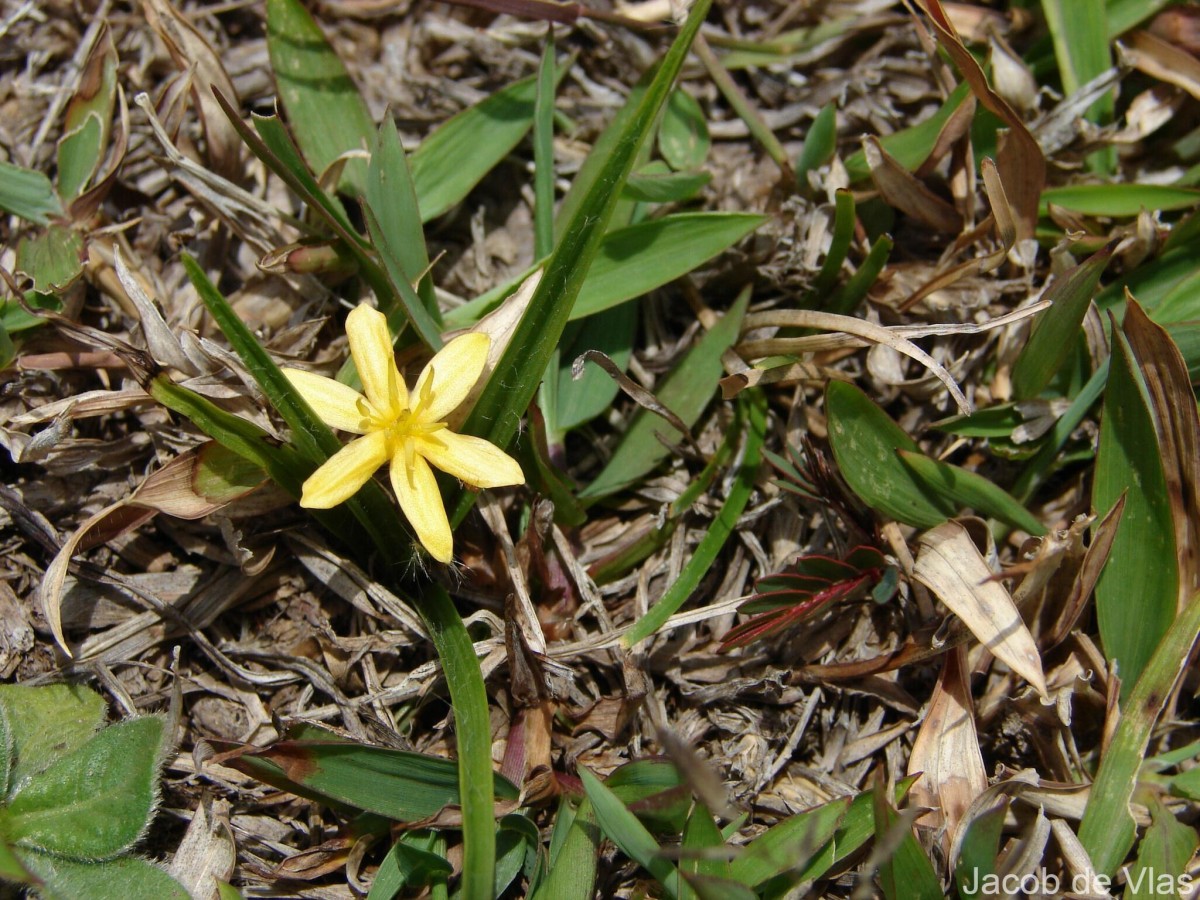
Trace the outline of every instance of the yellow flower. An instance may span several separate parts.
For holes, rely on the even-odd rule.
[[[385,462],[390,462],[390,480],[402,509],[426,550],[437,560],[449,563],[453,551],[451,529],[431,465],[478,489],[525,483],[519,463],[484,439],[450,432],[444,420],[464,401],[482,374],[490,345],[489,336],[472,332],[449,341],[423,369],[411,394],[396,367],[385,315],[363,303],[349,314],[345,324],[351,352],[365,390],[362,394],[335,380],[301,370],[284,369],[286,376],[322,420],[335,429],[360,435],[318,468],[304,483],[300,504],[307,508],[331,508],[353,496]]]

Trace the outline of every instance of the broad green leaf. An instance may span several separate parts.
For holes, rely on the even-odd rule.
[[[1140,184],[1131,182],[1112,184],[1081,184],[1050,188],[1042,192],[1038,215],[1047,216],[1048,205],[1052,204],[1083,215],[1120,218],[1137,216],[1142,210],[1176,211],[1191,208],[1200,204],[1200,190],[1174,187],[1166,185]]]
[[[412,832],[401,835],[381,862],[366,900],[391,900],[405,887],[422,887],[435,878],[448,878],[454,870],[445,858],[419,845],[427,843],[427,836]]]
[[[711,569],[729,537],[733,532],[753,492],[766,430],[766,401],[760,393],[745,402],[748,424],[745,443],[739,466],[734,475],[733,484],[720,510],[676,579],[662,596],[621,640],[624,647],[631,647],[658,631],[674,613],[681,608]]]
[[[1117,729],[1100,760],[1100,765],[1090,791],[1078,835],[1097,872],[1111,877],[1125,860],[1136,839],[1136,824],[1130,812],[1130,805],[1145,759],[1150,738],[1156,723],[1184,671],[1200,631],[1200,592],[1188,600],[1170,626],[1124,703]]]
[[[147,717],[113,724],[70,753],[63,755],[19,788],[5,810],[0,811],[0,830],[8,841],[16,845],[85,860],[98,861],[111,858],[128,849],[141,836],[153,812],[157,792],[158,766],[164,727],[161,718]]]
[[[1110,39],[1115,38],[1149,18],[1167,6],[1173,0],[1108,0],[1107,7],[1107,19],[1108,35]]]
[[[780,821],[743,848],[729,865],[730,878],[750,887],[757,887],[779,876],[800,871],[829,843],[843,823],[851,804],[849,798],[839,798],[803,813],[796,814]]]
[[[930,494],[924,482],[919,480],[896,453],[900,450],[921,454],[917,444],[858,388],[845,382],[831,381],[826,390],[826,411],[829,428],[829,440],[839,470],[849,486],[867,505],[888,517],[921,528],[933,528],[955,513],[955,506],[942,496]]]
[[[1012,376],[1014,397],[1018,400],[1030,399],[1039,395],[1057,373],[1072,351],[1082,323],[1115,246],[1111,244],[1061,275],[1046,291],[1043,298],[1053,305],[1036,316],[1029,339],[1015,363]]]
[[[681,213],[617,229],[606,236],[584,282],[569,318],[576,320],[640,296],[685,274],[731,247],[766,221],[765,216],[741,213]]]
[[[1152,821],[1139,844],[1137,861],[1126,872],[1125,900],[1150,900],[1177,893],[1180,876],[1188,871],[1188,864],[1199,843],[1196,832],[1193,828],[1178,821],[1157,795],[1153,795],[1150,805]]]
[[[8,715],[2,702],[0,705],[0,801],[7,797],[11,786],[11,778],[14,759],[14,738]]]
[[[298,0],[267,0],[267,46],[279,93],[297,142],[312,168],[321,176],[337,160],[347,153],[366,152],[374,141],[375,127],[366,104],[342,63],[311,16]],[[340,190],[354,196],[363,193],[366,174],[366,161],[356,157],[345,162],[338,184]]]
[[[711,0],[697,0],[643,97],[627,122],[591,188],[571,216],[522,319],[462,431],[483,437],[499,447],[507,448],[518,429],[521,415],[531,402],[556,348],[619,200],[619,193],[636,161],[709,8]],[[459,522],[474,501],[465,495],[455,510],[452,521]]]
[[[711,174],[706,171],[694,171],[672,172],[662,161],[654,161],[643,167],[637,172],[631,175],[624,189],[625,196],[638,201],[653,203],[666,203],[679,202],[690,199],[711,181]]]
[[[904,828],[904,834],[892,855],[879,865],[879,876],[885,896],[890,900],[942,900],[944,896],[940,882],[927,855],[917,842],[910,826],[903,825],[900,817],[884,793],[876,789],[873,794],[875,834],[877,842],[895,828]]]
[[[652,874],[658,881],[669,898],[690,898],[694,896],[674,864],[663,855],[659,846],[652,836],[616,795],[585,768],[580,767],[579,774],[601,830],[624,853]]]
[[[687,354],[657,392],[658,400],[690,427],[696,422],[713,397],[722,370],[720,357],[737,338],[750,296],[748,289],[739,296],[733,306]],[[639,409],[606,466],[579,497],[593,499],[608,495],[636,481],[655,469],[670,452],[657,436],[661,432],[673,443],[685,437],[655,414]]]
[[[496,841],[496,873],[493,889],[493,897],[501,897],[523,869],[531,850],[535,850],[540,844],[540,835],[536,826],[525,815],[511,814],[502,818],[499,822]]]
[[[1124,493],[1126,500],[1124,513],[1106,565],[1096,586],[1097,617],[1105,655],[1118,663],[1125,695],[1137,680],[1158,643],[1175,617],[1179,584],[1174,528],[1153,417],[1141,374],[1123,335],[1114,331],[1111,365],[1105,395],[1092,494],[1092,509],[1100,515],[1108,511]]]
[[[921,453],[899,450],[898,454],[903,462],[930,493],[956,508],[970,508],[981,514],[997,519],[1012,527],[1021,529],[1034,536],[1044,535],[1047,529],[1014,498],[983,476],[955,465],[931,458]]]
[[[459,803],[458,766],[454,761],[422,754],[348,742],[297,740],[278,742],[272,746],[237,757],[229,763],[261,780],[286,790],[293,784],[328,800],[403,822],[416,821],[433,815],[449,805]],[[516,799],[519,793],[505,778],[494,776],[495,795],[502,799]]]
[[[703,803],[697,802],[689,815],[683,834],[680,867],[685,874],[727,879],[731,877],[729,860],[705,856],[704,851],[722,847],[726,843],[711,814]]]
[[[32,777],[64,755],[72,752],[88,741],[104,724],[106,708],[103,697],[82,685],[54,684],[40,686],[0,685],[0,704],[4,709],[11,734],[14,757],[8,778],[9,789],[19,789]]]
[[[21,167],[8,162],[0,161],[0,210],[40,225],[49,224],[51,218],[64,215],[64,210],[51,182],[42,172]]]
[[[85,253],[83,235],[71,227],[51,224],[47,229],[21,239],[17,247],[16,270],[31,277],[34,282],[34,290],[41,293],[56,293],[65,290],[82,274]]]
[[[686,171],[700,168],[707,158],[711,143],[705,118],[699,103],[681,87],[676,87],[668,100],[658,134],[658,144],[659,152],[671,167],[677,171]]]
[[[82,193],[98,169],[105,155],[110,136],[117,91],[117,72],[118,58],[106,24],[97,37],[82,68],[74,94],[68,102],[64,117],[63,135],[58,142],[57,155],[58,170],[57,179],[60,196],[70,201]]]
[[[1200,271],[1194,271],[1177,285],[1166,292],[1161,301],[1153,311],[1153,320],[1160,324],[1172,324],[1195,321],[1200,318]],[[1196,262],[1193,256],[1193,265]]]
[[[880,143],[890,156],[905,168],[911,171],[916,170],[929,156],[941,131],[950,117],[970,94],[969,86],[965,81],[953,91],[935,114],[917,124],[880,138]],[[852,183],[870,178],[870,169],[864,152],[860,150],[848,158],[845,164]]]
[[[1053,42],[1064,91],[1068,95],[1076,92],[1086,83],[1105,72],[1112,64],[1105,0],[1042,0],[1042,7]],[[1114,107],[1113,91],[1109,91],[1094,103],[1086,114],[1090,121],[1103,124],[1111,120]],[[1111,172],[1116,162],[1115,148],[1107,147],[1090,155],[1088,160],[1091,170],[1101,173]]]
[[[146,860],[135,857],[127,857],[100,863],[87,863],[69,860],[33,852],[22,853],[22,858],[28,866],[46,885],[45,896],[54,900],[189,900],[189,895],[182,885],[161,868]]]
[[[410,161],[413,179],[423,221],[428,221],[446,212],[459,202],[499,163],[516,147],[532,126],[537,98],[537,80],[535,76],[518,81],[457,114],[432,132],[411,155]]]
[[[562,805],[555,821],[555,829],[552,837],[550,865],[545,879],[531,896],[531,900],[590,900],[594,897],[598,855],[601,838],[600,830],[589,799],[584,798],[573,816],[565,817]],[[563,836],[559,836],[559,828],[563,826]]]
[[[576,358],[588,350],[598,350],[606,354],[623,371],[628,368],[638,321],[637,308],[631,304],[623,304],[570,324],[564,332],[563,348],[560,354],[562,361],[557,373],[557,404],[556,425],[561,433],[588,422],[610,409],[619,391],[616,381],[597,366],[585,365],[579,378],[573,378],[573,364]]]
[[[22,884],[34,883],[35,877],[14,851],[0,839],[0,881]]]
[[[997,858],[1007,805],[1005,805],[982,814],[970,822],[962,841],[959,859],[955,868],[955,876],[959,893],[966,900],[981,896],[981,892],[971,890],[972,886],[982,884],[984,880],[996,874]]]

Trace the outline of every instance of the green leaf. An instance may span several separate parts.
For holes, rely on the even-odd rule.
[[[267,46],[279,93],[298,144],[312,168],[320,175],[347,152],[366,151],[374,141],[375,127],[366,104],[342,63],[311,16],[298,0],[267,0]],[[363,192],[367,168],[364,159],[350,159],[345,164],[338,183],[340,191],[355,196]]]
[[[1152,795],[1150,806],[1152,821],[1139,844],[1137,862],[1126,871],[1126,885],[1125,900],[1155,900],[1165,895],[1177,894],[1181,875],[1187,873],[1190,860],[1199,842],[1195,830],[1177,820],[1157,795]]]
[[[721,356],[736,340],[750,297],[749,291],[745,289],[731,308],[687,354],[657,392],[658,400],[690,427],[697,421],[712,398],[721,372]],[[616,492],[653,471],[670,452],[657,436],[661,432],[669,441],[677,442],[685,437],[655,414],[639,409],[609,462],[596,478],[579,496],[594,499]]]
[[[740,464],[734,475],[733,484],[722,507],[676,579],[658,601],[633,626],[621,639],[625,647],[631,647],[658,631],[674,613],[682,607],[711,569],[729,537],[733,532],[753,492],[766,428],[766,403],[762,393],[755,393],[745,404],[748,426]]]
[[[1175,211],[1192,208],[1200,203],[1200,190],[1161,185],[1130,183],[1111,184],[1081,184],[1050,188],[1042,192],[1038,215],[1047,216],[1049,203],[1083,215],[1118,218],[1136,216],[1143,210]]]
[[[0,800],[7,798],[11,785],[11,778],[14,759],[14,738],[8,715],[3,704],[0,702]]]
[[[102,863],[86,863],[49,856],[34,852],[22,853],[22,859],[36,875],[44,881],[46,888],[41,895],[54,900],[189,900],[189,895],[182,885],[161,868],[145,860],[134,857],[126,857]]]
[[[427,835],[411,832],[400,835],[380,864],[366,900],[391,900],[405,887],[423,887],[433,880],[449,878],[454,869],[446,859],[421,845],[429,843]]]
[[[496,842],[497,849],[496,874],[493,889],[493,897],[501,897],[523,869],[531,851],[536,851],[540,844],[540,834],[536,826],[525,816],[517,814],[510,814],[502,818],[498,827]]]
[[[900,450],[898,455],[912,473],[934,495],[957,508],[971,508],[979,513],[999,520],[1012,527],[1021,529],[1034,536],[1046,535],[1046,528],[1015,499],[983,476],[955,465],[931,458],[923,454]]]
[[[711,181],[711,173],[703,171],[672,172],[666,164],[661,161],[653,161],[629,177],[623,192],[625,197],[641,202],[658,203],[682,202],[693,197],[706,185]]]
[[[841,315],[851,315],[859,306],[876,280],[886,264],[893,246],[893,239],[887,235],[881,235],[871,246],[867,256],[851,277],[845,283],[829,300],[821,305],[830,312]]]
[[[710,858],[704,855],[704,851],[725,846],[725,841],[711,814],[703,803],[697,802],[689,815],[683,834],[680,867],[685,874],[698,875],[713,878],[727,879],[731,878],[729,861],[721,858]]]
[[[462,431],[479,436],[502,448],[508,447],[519,426],[521,415],[531,402],[550,362],[617,204],[620,191],[634,164],[709,8],[712,0],[698,0],[692,7],[687,20],[664,59],[661,66],[581,204],[572,215],[506,351],[498,363]],[[470,496],[462,497],[451,520],[459,522],[474,501]]]
[[[465,198],[472,188],[516,147],[532,126],[537,99],[537,76],[518,81],[455,115],[425,138],[411,156],[411,169],[423,221],[428,221],[441,215]]]
[[[844,189],[838,189],[835,195],[835,209],[831,244],[821,268],[804,302],[804,307],[825,308],[831,303],[827,296],[835,286],[839,277],[853,238],[856,224],[855,201],[851,191]]]
[[[564,432],[585,423],[609,410],[619,390],[617,382],[596,365],[585,365],[579,378],[573,378],[573,361],[588,350],[598,350],[604,353],[623,371],[628,368],[638,321],[637,308],[630,304],[623,304],[571,324],[564,332],[563,349],[559,352],[562,362],[556,374],[557,385],[555,422],[559,431]]]
[[[9,789],[19,789],[32,777],[63,756],[72,752],[88,741],[104,724],[106,708],[103,697],[82,685],[54,684],[34,687],[23,685],[0,685],[0,705],[4,710],[11,734],[14,757],[8,777]]]
[[[755,887],[784,874],[798,872],[810,862],[817,853],[829,843],[843,823],[851,804],[849,798],[839,798],[802,813],[796,814],[780,821],[743,848],[730,865],[730,878],[750,887]]]
[[[1043,299],[1053,304],[1036,316],[1029,339],[1015,363],[1012,376],[1014,397],[1018,400],[1030,399],[1039,395],[1057,373],[1072,351],[1077,336],[1102,274],[1115,249],[1115,244],[1110,244],[1082,263],[1061,274],[1045,292]]]
[[[153,812],[157,796],[158,765],[164,726],[160,717],[145,717],[111,725],[81,746],[61,757],[21,787],[0,815],[0,830],[9,843],[84,860],[97,861],[114,857],[132,846],[142,834]]]
[[[1112,64],[1105,0],[1042,0],[1042,7],[1052,39],[1065,94],[1074,94],[1086,83],[1105,72]],[[1109,90],[1086,111],[1089,121],[1104,124],[1111,120],[1114,108],[1114,92]],[[1096,173],[1110,173],[1116,163],[1115,147],[1109,146],[1088,156],[1089,167]]]
[[[534,192],[535,197],[534,212],[534,256],[539,259],[547,257],[553,251],[554,239],[555,169],[554,164],[554,129],[556,78],[555,59],[555,44],[553,27],[548,27],[542,57],[539,64],[534,116],[534,161],[535,169]]]
[[[798,185],[802,191],[808,190],[807,174],[828,163],[832,158],[836,150],[837,125],[836,104],[831,102],[823,107],[814,120],[805,136],[801,151],[795,162],[795,171]]]
[[[964,836],[955,871],[955,876],[959,893],[965,900],[974,900],[982,892],[969,890],[972,886],[982,884],[984,880],[995,875],[997,859],[1007,805],[986,812],[971,821]]]
[[[609,233],[604,239],[599,252],[589,271],[569,318],[576,320],[638,297],[687,273],[731,247],[766,221],[767,217],[754,214],[710,213],[681,213],[625,227]]]
[[[671,167],[677,171],[699,169],[707,158],[711,144],[705,117],[699,103],[681,87],[676,87],[668,100],[658,135],[659,152]]]
[[[890,900],[943,900],[944,896],[939,880],[928,857],[917,842],[910,826],[903,825],[899,816],[884,793],[876,790],[873,797],[876,841],[881,840],[895,828],[902,828],[904,833],[893,854],[879,866],[879,875],[885,896]]]
[[[55,293],[64,291],[82,274],[84,257],[84,242],[82,234],[70,226],[52,225],[32,236],[23,237],[17,245],[16,270],[33,278],[35,291],[42,293]]]
[[[371,238],[382,260],[392,286],[408,317],[427,346],[436,351],[442,348],[440,316],[431,280],[427,276],[429,261],[417,207],[417,201],[407,161],[394,124],[386,121],[380,130],[366,178],[366,193],[364,197],[364,214]],[[413,286],[420,279],[425,295],[421,297]]]
[[[564,819],[564,806],[560,806],[551,843],[552,852],[549,869],[545,879],[531,896],[531,900],[590,900],[594,897],[598,855],[601,838],[600,830],[589,799],[584,798],[573,816],[569,817],[561,839],[558,833]]]
[[[0,161],[0,210],[40,225],[48,225],[52,217],[64,216],[64,210],[51,182],[42,172],[21,167],[8,162]]]
[[[826,390],[826,410],[829,427],[829,439],[839,470],[849,486],[868,506],[897,521],[921,528],[931,528],[946,520],[956,511],[954,505],[940,495],[931,496],[924,482],[919,480],[896,453],[901,450],[920,455],[918,445],[858,388],[845,382],[831,381]]]
[[[1097,617],[1105,655],[1118,663],[1125,695],[1137,680],[1158,643],[1175,617],[1178,600],[1179,579],[1174,528],[1154,422],[1142,377],[1125,337],[1114,329],[1112,355],[1102,417],[1092,493],[1092,509],[1103,515],[1125,494],[1125,507],[1107,563],[1096,586]]]
[[[377,814],[401,822],[417,821],[435,815],[447,806],[460,804],[458,766],[454,761],[427,755],[349,742],[306,740],[285,740],[230,760],[228,764],[284,790],[299,786],[312,796]],[[494,776],[496,797],[511,800],[518,798],[518,790],[502,777]]]
[[[675,865],[663,855],[659,846],[650,833],[613,793],[588,770],[580,767],[579,774],[588,798],[591,802],[599,825],[604,834],[617,845],[620,850],[652,874],[658,881],[669,898],[690,898],[694,896]]]
[[[72,200],[82,193],[102,163],[109,141],[117,91],[117,72],[118,58],[107,25],[98,35],[83,66],[75,92],[67,105],[64,118],[63,135],[58,142],[57,153],[58,172],[57,177],[59,193],[65,199]]]

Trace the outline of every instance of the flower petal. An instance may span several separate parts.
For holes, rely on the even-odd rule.
[[[345,323],[352,357],[364,386],[364,393],[377,410],[389,417],[394,417],[409,406],[406,387],[396,368],[391,337],[385,315],[364,303],[350,312]]]
[[[404,452],[394,454],[390,469],[391,481],[402,510],[412,526],[419,540],[432,557],[443,563],[451,562],[453,550],[453,540],[442,497],[432,470],[420,455],[414,455],[411,468],[406,465]]]
[[[357,434],[365,434],[367,430],[367,416],[376,413],[363,395],[349,387],[333,379],[300,369],[284,368],[282,372],[317,414],[319,418],[332,428]]]
[[[369,480],[372,475],[387,459],[387,439],[384,431],[374,431],[349,443],[317,469],[304,483],[300,505],[307,508],[329,509],[350,498]]]
[[[491,340],[488,335],[480,333],[468,333],[453,339],[437,353],[421,372],[414,390],[414,402],[420,402],[429,393],[428,405],[422,412],[422,420],[428,422],[442,421],[464,401],[478,380],[486,362]]]
[[[441,430],[430,436],[416,439],[417,453],[424,456],[436,467],[469,485],[479,488],[486,488],[522,484],[526,481],[517,461],[489,442],[481,438],[459,434],[446,430]]]

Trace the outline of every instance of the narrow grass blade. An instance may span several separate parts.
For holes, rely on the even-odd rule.
[[[555,44],[553,26],[548,26],[542,58],[539,66],[534,115],[534,161],[535,169],[534,190],[535,202],[534,221],[535,229],[534,256],[539,259],[547,257],[553,251],[554,237],[554,204],[555,196],[554,173],[554,106],[556,85],[555,60]]]
[[[1127,183],[1114,184],[1081,184],[1049,188],[1042,192],[1038,215],[1046,216],[1050,204],[1087,216],[1118,217],[1134,217],[1144,210],[1178,211],[1192,208],[1200,204],[1200,190],[1162,185]]]
[[[905,465],[929,490],[957,508],[970,508],[983,515],[997,519],[1012,527],[1021,529],[1034,536],[1044,535],[1047,529],[1016,500],[999,487],[984,477],[961,467],[928,457],[923,454],[900,450],[898,454]]]
[[[835,206],[832,236],[830,246],[820,270],[804,303],[804,307],[823,308],[828,305],[825,297],[835,286],[839,277],[853,238],[856,220],[855,215],[855,201],[852,193],[844,188],[835,193]]]
[[[893,239],[887,234],[880,236],[872,245],[867,256],[852,276],[833,296],[828,302],[827,311],[840,315],[851,315],[859,306],[885,266],[893,246]]]
[[[702,212],[698,213],[680,213],[621,228],[606,235],[568,319],[576,320],[638,297],[683,275],[729,248],[767,221],[767,217],[755,214]]]
[[[310,165],[320,175],[346,153],[367,151],[374,139],[375,127],[366,104],[342,63],[311,16],[298,0],[267,0],[267,47],[279,92],[297,141]],[[338,184],[343,192],[355,196],[363,192],[366,176],[366,162],[359,158],[346,160]]]
[[[1100,761],[1100,766],[1092,785],[1079,831],[1079,837],[1098,873],[1112,876],[1124,861],[1134,842],[1137,827],[1129,809],[1153,728],[1184,670],[1200,629],[1200,594],[1193,596],[1167,630],[1122,706],[1123,711],[1115,733]]]
[[[1113,242],[1083,262],[1059,276],[1045,293],[1044,299],[1054,304],[1036,317],[1029,339],[1015,363],[1012,377],[1014,397],[1019,401],[1034,398],[1048,385],[1072,351],[1080,328],[1099,283],[1100,278],[1115,249]]]
[[[373,237],[373,242],[381,254],[397,292],[423,338],[429,341],[430,321],[438,328],[441,322],[432,279],[428,272],[430,264],[409,164],[394,123],[389,118],[380,127],[369,164],[363,201],[385,239],[381,241]],[[420,305],[422,322],[418,322],[410,308]],[[440,333],[436,342],[428,345],[435,351],[441,347]],[[414,284],[418,285],[415,298],[411,289]]]
[[[922,165],[931,153],[944,126],[970,94],[970,86],[964,82],[954,90],[934,115],[917,124],[880,138],[880,143],[890,156],[909,171],[914,171]],[[859,150],[846,160],[845,165],[852,183],[870,178],[870,168],[864,151]]]
[[[806,866],[824,849],[844,823],[851,805],[850,798],[839,798],[802,813],[795,814],[777,823],[745,846],[729,865],[729,878],[754,889],[788,872],[795,872]]]
[[[677,578],[659,600],[622,638],[622,644],[627,648],[654,634],[687,600],[711,568],[735,527],[753,492],[766,428],[766,399],[760,394],[750,397],[746,406],[747,428],[740,464],[734,476],[734,482],[721,509]]]
[[[40,171],[20,167],[8,162],[0,161],[0,210],[38,224],[45,225],[54,217],[62,216],[64,212],[60,201],[49,179]]]
[[[411,156],[412,173],[423,221],[428,221],[441,215],[463,199],[475,185],[516,147],[533,124],[538,88],[538,77],[530,77],[517,82],[457,114],[426,137]]]
[[[658,392],[658,400],[690,426],[696,422],[715,394],[716,382],[721,372],[721,356],[737,338],[749,300],[749,289],[743,291],[731,309],[686,355]],[[682,440],[684,436],[647,410],[639,410],[607,465],[579,496],[591,500],[616,492],[652,471],[670,453],[657,436],[661,431],[672,441]]]
[[[533,398],[570,315],[619,198],[619,194],[671,88],[710,5],[710,0],[698,0],[645,94],[584,201],[571,218],[523,318],[463,429],[466,433],[482,436],[501,448],[508,446],[516,432],[523,412]],[[470,506],[471,497],[463,497],[453,518],[458,521]]]
[[[801,151],[795,163],[795,172],[798,188],[805,193],[810,190],[807,179],[808,173],[828,163],[836,150],[837,124],[836,105],[831,102],[822,108],[807,131]]]
[[[1126,872],[1127,889],[1124,895],[1125,900],[1153,900],[1170,891],[1160,891],[1166,879],[1173,885],[1180,883],[1180,877],[1188,871],[1188,865],[1199,841],[1193,828],[1178,821],[1157,795],[1153,795],[1150,806],[1152,821],[1139,845],[1137,861]]]
[[[826,409],[829,425],[829,439],[839,470],[852,490],[870,507],[898,521],[922,528],[930,528],[943,522],[956,511],[954,505],[938,495],[931,496],[924,482],[917,479],[896,453],[899,449],[920,455],[918,445],[858,388],[845,382],[831,381],[826,390]]]
[[[1112,66],[1106,10],[1106,0],[1042,0],[1042,7],[1053,42],[1064,91],[1068,95],[1076,92],[1085,84]],[[1091,106],[1087,114],[1089,120],[1103,124],[1112,118],[1114,107],[1114,98],[1111,91]],[[1110,147],[1089,155],[1089,165],[1094,172],[1107,173],[1112,172],[1116,161],[1115,148]]]
[[[879,864],[879,877],[887,900],[937,900],[944,897],[940,882],[927,855],[917,842],[911,828],[894,808],[882,788],[882,777],[878,777],[873,792],[875,835],[877,843],[894,840],[898,831],[901,836],[894,850]]]
[[[663,855],[659,846],[650,833],[613,793],[587,769],[580,767],[579,773],[587,795],[593,806],[600,828],[624,853],[652,874],[662,887],[667,897],[678,900],[695,896],[682,877],[677,867]]]
[[[703,803],[697,802],[690,813],[683,832],[680,868],[685,874],[692,875],[696,874],[709,878],[726,879],[730,878],[729,863],[726,859],[704,857],[704,851],[722,847],[725,842],[721,832],[708,809]]]
[[[1126,696],[1175,616],[1178,600],[1179,577],[1173,523],[1154,420],[1139,367],[1124,336],[1114,328],[1112,357],[1105,395],[1092,494],[1092,507],[1098,514],[1107,511],[1124,494],[1126,501],[1124,513],[1106,566],[1096,587],[1097,616],[1105,655],[1118,663]]]

